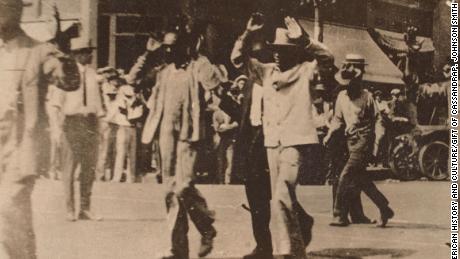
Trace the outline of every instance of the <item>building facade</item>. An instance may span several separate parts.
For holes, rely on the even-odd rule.
[[[205,32],[207,36],[206,44],[211,55],[216,54],[219,61],[223,61],[238,33],[244,29],[245,23],[252,12],[262,10],[273,23],[282,23],[279,13],[314,19],[314,9],[310,0],[152,0],[148,1],[136,0],[32,0],[32,5],[25,8],[23,22],[30,32],[44,39],[49,38],[53,32],[48,24],[47,33],[43,33],[45,26],[37,24],[49,23],[53,16],[53,6],[56,5],[61,15],[61,25],[65,28],[76,22],[81,26],[80,35],[96,42],[97,46],[97,66],[109,65],[128,69],[135,59],[144,49],[144,44],[150,32],[157,30],[167,22],[168,18],[178,13],[185,13],[196,21],[206,23]],[[420,35],[433,40],[437,50],[434,54],[434,63],[439,67],[445,61],[449,51],[448,44],[448,19],[449,7],[442,0],[336,0],[334,4],[325,6],[321,11],[321,16],[326,23],[366,28],[375,28],[398,33],[404,33],[409,25],[418,25]]]

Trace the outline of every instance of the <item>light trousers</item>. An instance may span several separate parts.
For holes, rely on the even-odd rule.
[[[309,240],[305,240],[305,234],[308,229],[303,228],[308,224],[304,224],[310,216],[306,213],[297,201],[296,190],[299,172],[304,169],[305,163],[305,156],[313,155],[312,149],[312,145],[302,145],[298,146],[267,148],[267,154],[271,178],[272,194],[272,234],[273,234],[278,253],[284,255],[290,255],[294,258],[304,259],[306,256],[305,248]]]
[[[34,138],[31,132],[22,135],[21,118],[14,110],[0,119],[0,258],[5,259],[14,259],[18,258],[29,259],[36,259],[35,237],[33,228],[31,196],[36,178]]]
[[[125,126],[119,126],[117,131],[116,138],[116,154],[114,170],[114,174],[113,181],[120,181],[124,170],[125,160],[127,160],[126,181],[131,183],[135,178],[136,173],[137,147],[137,131],[135,127]]]

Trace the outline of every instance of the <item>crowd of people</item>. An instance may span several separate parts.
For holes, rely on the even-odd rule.
[[[141,135],[149,112],[148,101],[153,87],[144,84],[134,73],[135,67],[130,73],[111,67],[104,67],[97,70],[90,80],[97,83],[101,96],[102,114],[98,122],[98,147],[96,167],[96,180],[128,183],[141,182],[146,173],[153,172],[158,182],[162,183],[162,173],[158,141],[154,140],[147,144],[141,144]],[[203,96],[206,106],[203,112],[205,114],[204,137],[208,140],[197,156],[206,157],[201,163],[201,171],[207,171],[207,182],[223,184],[242,183],[241,168],[235,167],[234,148],[240,124],[229,115],[241,109],[246,85],[254,82],[244,73],[236,75],[233,79],[229,79],[225,68],[223,68],[224,82],[214,91],[205,92]],[[303,172],[301,183],[312,184],[325,184],[331,170],[326,151],[321,147],[332,120],[334,112],[334,103],[330,96],[331,86],[327,87],[316,70],[311,78],[312,122],[318,135],[317,156],[310,164],[315,172]],[[387,166],[384,138],[395,122],[416,125],[417,116],[415,107],[411,107],[401,89],[396,88],[391,91],[391,100],[385,100],[381,90],[373,90],[372,93],[382,120],[376,126],[376,137],[373,149],[373,158],[370,162]],[[60,179],[66,163],[62,155],[62,130],[60,130],[64,116],[64,112],[52,110],[56,105],[54,100],[59,93],[56,86],[50,84],[46,104],[50,127],[51,144],[49,170],[47,176],[52,179]],[[235,104],[232,111],[224,111],[219,105],[225,98],[230,98]],[[161,60],[156,60],[155,70],[164,65]],[[347,60],[355,58],[364,59],[359,55],[349,54]],[[149,55],[147,51],[139,60],[144,60]]]
[[[145,51],[127,73],[113,68],[92,69],[91,64],[94,47],[89,39],[75,38],[70,42],[70,56],[74,63],[50,50],[50,44],[39,44],[27,37],[18,25],[23,2],[14,0],[2,0],[13,11],[0,16],[0,36],[4,43],[0,49],[1,72],[12,79],[6,93],[22,93],[9,96],[1,106],[0,190],[17,186],[17,191],[2,199],[12,199],[11,203],[2,203],[0,229],[8,225],[3,216],[10,218],[13,210],[16,220],[27,219],[23,206],[14,202],[17,193],[30,195],[33,186],[34,126],[44,117],[40,113],[38,88],[48,88],[45,105],[51,143],[51,162],[50,177],[61,179],[64,185],[67,220],[102,220],[90,210],[93,180],[134,183],[145,169],[141,164],[146,163],[150,169],[156,169],[166,191],[167,222],[170,241],[162,258],[189,259],[188,232],[189,216],[201,235],[200,258],[211,252],[217,232],[213,225],[216,215],[208,206],[206,200],[195,186],[197,169],[209,153],[209,144],[217,157],[216,181],[220,183],[234,183],[239,176],[245,187],[257,247],[245,259],[273,259],[274,245],[284,258],[306,258],[306,248],[311,240],[311,231],[314,221],[297,200],[296,188],[311,159],[321,166],[309,168],[309,173],[326,175],[328,171],[336,171],[337,179],[333,188],[334,205],[332,226],[346,227],[351,224],[376,224],[383,228],[394,215],[388,201],[365,172],[368,162],[376,160],[386,128],[385,120],[407,122],[413,117],[405,106],[404,92],[395,88],[391,93],[394,99],[388,103],[382,100],[382,91],[370,92],[363,79],[367,64],[364,56],[348,52],[342,67],[335,71],[333,55],[326,46],[310,38],[293,17],[287,16],[275,29],[274,40],[266,42],[259,37],[265,24],[263,15],[256,13],[251,16],[244,31],[236,41],[229,58],[238,75],[231,80],[226,66],[213,63],[202,51],[204,37],[186,23],[169,26],[160,37],[152,35],[147,42]],[[380,210],[378,222],[365,217],[360,198],[361,191],[365,193]],[[31,232],[32,227],[18,221],[11,232],[23,237],[9,240],[0,231],[2,244],[25,246],[16,242]],[[78,177],[80,188],[80,210],[76,208],[74,184]],[[338,86],[335,97],[331,99],[331,82]],[[21,78],[10,71],[25,71]],[[27,53],[22,52],[24,43],[31,50]],[[24,63],[24,69],[17,63],[18,59]],[[7,253],[1,246],[0,253]],[[275,222],[270,230],[270,221]]]
[[[62,179],[66,186],[68,219],[74,221],[73,183],[78,163],[80,166],[81,209],[77,219],[99,220],[89,209],[92,179],[115,182],[135,182],[140,167],[135,164],[145,159],[159,171],[157,179],[162,181],[167,189],[166,202],[172,243],[164,258],[188,258],[189,249],[187,240],[188,214],[203,237],[199,255],[204,256],[210,252],[217,232],[213,226],[215,215],[208,207],[204,198],[195,187],[197,169],[200,156],[209,155],[209,142],[217,158],[216,182],[231,184],[234,172],[239,172],[247,192],[257,246],[246,258],[269,258],[273,252],[271,232],[278,237],[278,252],[294,258],[305,258],[305,247],[310,243],[313,220],[297,201],[295,189],[300,176],[306,169],[309,159],[320,165],[307,170],[324,175],[329,167],[326,154],[333,138],[344,140],[348,155],[341,155],[342,165],[338,167],[332,226],[349,226],[349,213],[354,223],[367,224],[376,223],[364,215],[359,195],[362,190],[382,212],[378,226],[384,227],[393,214],[388,201],[364,172],[372,154],[377,154],[379,143],[374,141],[377,127],[379,142],[384,134],[383,117],[395,117],[395,108],[401,94],[399,88],[392,91],[395,98],[388,107],[380,98],[381,93],[368,91],[362,79],[367,63],[362,55],[350,53],[333,79],[345,90],[339,91],[335,102],[327,102],[328,90],[326,77],[334,72],[334,57],[324,45],[311,39],[293,17],[284,18],[284,27],[276,28],[274,42],[262,44],[253,39],[263,26],[262,14],[254,14],[249,21],[245,32],[238,38],[229,58],[239,73],[235,80],[229,80],[226,66],[213,64],[200,50],[203,38],[188,31],[186,27],[177,26],[164,32],[162,40],[151,36],[146,45],[146,52],[141,55],[128,73],[111,68],[104,68],[94,71],[89,67],[93,48],[90,42],[72,39],[71,50],[81,74],[82,87],[70,92],[58,88],[48,93],[49,118],[56,150],[61,145],[72,152],[64,152]],[[273,213],[276,229],[269,230],[270,206]],[[274,55],[270,63],[264,55],[263,50]]]

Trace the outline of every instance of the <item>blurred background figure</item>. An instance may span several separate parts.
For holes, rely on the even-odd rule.
[[[220,101],[215,101],[215,106],[213,116],[213,126],[216,133],[217,155],[217,181],[221,184],[230,184],[232,175],[234,146],[238,126],[238,122],[234,121],[230,116],[218,107]],[[225,94],[229,95],[236,103],[239,98],[240,88],[235,84],[231,84],[230,89],[224,90]]]
[[[98,159],[96,169],[96,180],[108,181],[112,178],[114,165],[116,133],[118,126],[115,122],[115,115],[117,111],[116,102],[115,102],[118,91],[121,84],[121,80],[119,72],[113,68],[108,67],[98,70],[98,72],[101,76],[101,81],[100,83],[102,92],[103,104],[106,114],[100,121],[99,126],[100,141]]]
[[[248,77],[244,75],[239,75],[234,81],[234,82],[231,87],[230,91],[230,95],[237,103],[241,104],[243,97],[243,91],[245,86],[248,81]]]
[[[382,99],[382,93],[380,90],[376,90],[373,95],[376,103],[376,105],[382,119],[378,121],[378,122],[375,126],[375,135],[376,133],[373,151],[373,156],[374,160],[373,162],[375,166],[379,163],[383,163],[383,166],[387,166],[387,158],[385,150],[384,139],[389,118],[388,118],[390,111],[388,104],[388,102]]]
[[[400,89],[396,88],[391,90],[392,100],[388,103],[389,111],[388,115],[389,121],[387,129],[388,136],[392,139],[396,136],[410,132],[418,123],[416,107],[409,101],[406,95],[405,96]]]
[[[318,134],[319,144],[315,146],[315,153],[317,156],[310,158],[308,162],[310,166],[307,165],[306,172],[309,177],[305,180],[308,184],[319,185],[324,185],[326,181],[328,163],[328,159],[326,156],[326,149],[322,143],[325,136],[326,136],[333,113],[332,104],[325,100],[326,94],[326,89],[323,83],[318,81],[314,83],[312,94],[313,102],[312,108],[313,116],[313,120]]]
[[[327,133],[327,129],[333,114],[332,104],[325,100],[326,90],[323,83],[318,83],[314,85],[312,95],[313,93],[313,117],[316,127],[321,144],[323,139]]]
[[[59,112],[56,113],[52,111],[52,106],[49,101],[53,99],[53,95],[57,93],[56,92],[58,88],[54,85],[48,85],[48,91],[45,106],[48,118],[49,125],[50,141],[50,165],[49,169],[48,176],[51,179],[57,180],[61,179],[61,175],[63,163],[62,156],[62,136],[59,130],[57,130],[62,124],[64,119],[64,115]]]
[[[143,114],[143,103],[139,95],[134,91],[134,87],[122,81],[123,85],[119,89],[115,102],[116,108],[114,119],[118,127],[116,135],[116,156],[114,170],[114,174],[112,182],[121,182],[126,160],[126,182],[132,183],[136,180],[137,160],[137,132],[136,127],[137,121],[141,119]]]

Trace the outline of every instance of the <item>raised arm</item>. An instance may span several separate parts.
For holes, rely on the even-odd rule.
[[[313,56],[318,63],[320,69],[327,69],[331,68],[334,64],[334,58],[332,54],[325,45],[321,43],[311,39],[310,37],[294,18],[288,16],[285,19],[285,24],[289,32],[288,37],[299,46],[304,48],[305,52],[305,61]]]
[[[199,56],[196,61],[196,64],[198,80],[203,88],[208,91],[214,90],[221,84],[228,81],[227,77],[228,73],[223,65],[216,65],[211,63],[207,57],[203,56]]]
[[[148,85],[153,86],[155,82],[156,77],[156,73],[159,69],[161,63],[161,59],[158,54],[158,50],[162,45],[162,43],[155,39],[150,37],[146,45],[146,52],[138,58],[136,62],[131,69],[126,77],[128,84],[135,85]]]
[[[249,58],[247,52],[248,48],[247,44],[251,35],[255,32],[263,28],[264,25],[262,21],[262,14],[258,13],[254,13],[248,21],[245,31],[239,36],[234,45],[233,49],[231,53],[231,61],[233,65],[237,68],[241,68]]]
[[[333,54],[329,51],[327,47],[323,44],[314,40],[310,40],[308,46],[307,44],[305,48],[307,55],[312,55],[315,59],[316,60],[321,71],[325,71],[331,69],[334,65],[334,58]]]

